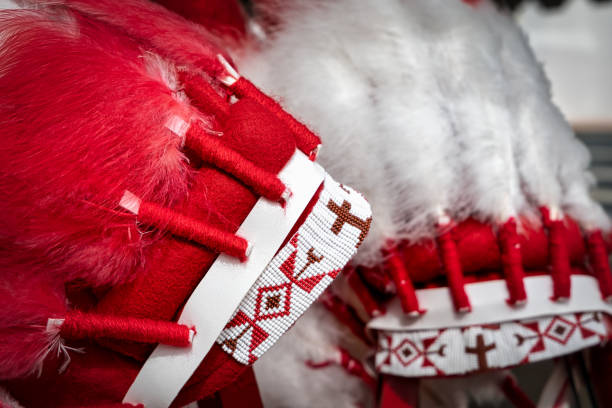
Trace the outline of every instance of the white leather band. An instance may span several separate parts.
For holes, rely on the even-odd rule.
[[[418,302],[428,310],[420,317],[411,317],[402,312],[400,301],[396,297],[390,304],[386,314],[371,320],[368,325],[369,330],[407,331],[471,326],[552,315],[557,315],[575,312],[600,311],[612,314],[612,305],[603,301],[596,278],[585,275],[572,275],[571,280],[571,298],[566,302],[552,302],[552,282],[550,276],[539,276],[527,277],[524,281],[528,299],[525,305],[518,307],[509,306],[505,301],[508,296],[505,280],[488,281],[466,284],[465,288],[472,306],[472,312],[460,314],[455,313],[448,288],[439,288],[416,290]]]
[[[243,237],[253,244],[253,250],[247,261],[242,263],[234,258],[222,254],[218,257],[187,301],[179,319],[179,323],[195,327],[197,332],[190,348],[181,348],[159,345],[145,363],[124,398],[123,403],[142,404],[148,408],[157,408],[168,407],[200,364],[246,294],[278,250],[323,181],[326,173],[319,165],[311,161],[302,153],[297,150],[278,176],[293,193],[284,208],[277,204],[261,197],[238,230],[236,234]]]

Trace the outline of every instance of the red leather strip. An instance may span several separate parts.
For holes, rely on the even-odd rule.
[[[589,261],[591,268],[598,280],[601,293],[604,299],[610,299],[612,296],[612,275],[610,267],[608,254],[603,236],[600,230],[597,230],[590,233],[587,238],[589,251]]]
[[[514,219],[510,219],[500,227],[499,234],[499,238],[502,255],[502,264],[508,289],[509,295],[508,303],[512,304],[521,303],[527,300],[523,279],[524,273],[522,262],[520,245],[517,233],[516,223]]]
[[[440,251],[440,255],[445,268],[448,284],[455,308],[459,312],[466,312],[471,310],[470,302],[464,287],[463,273],[456,245],[451,234],[453,230],[448,230],[440,234],[438,241]]]
[[[417,299],[415,290],[408,272],[403,262],[396,249],[393,247],[385,251],[387,252],[386,269],[392,277],[396,287],[397,294],[400,299],[403,311],[408,314],[418,314],[422,313]]]

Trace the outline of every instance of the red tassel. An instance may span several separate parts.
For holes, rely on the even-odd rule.
[[[185,347],[190,346],[193,332],[189,327],[172,322],[129,317],[109,316],[72,311],[67,314],[60,327],[60,335],[65,338],[77,340],[82,339],[93,339],[104,338],[131,341],[145,343],[159,343],[179,347]]]
[[[358,360],[352,357],[348,351],[339,347],[340,357],[340,365],[350,374],[354,376],[363,380],[365,384],[369,386],[372,390],[376,388],[376,380],[373,376],[369,374],[364,365]]]
[[[211,135],[197,125],[193,124],[189,129],[185,137],[185,144],[191,149],[203,160],[231,174],[249,186],[258,194],[272,201],[283,202],[287,200],[290,194],[288,189],[276,175],[257,166],[232,149],[226,146],[222,141],[220,137]]]
[[[321,143],[321,139],[304,125],[287,112],[273,99],[262,92],[253,84],[247,79],[240,77],[230,87],[231,91],[235,93],[239,98],[246,97],[250,97],[268,109],[287,125],[287,126],[296,136],[296,143],[298,148],[303,152],[313,158],[315,158]]]
[[[336,295],[330,292],[324,292],[320,299],[320,301],[327,310],[334,315],[337,320],[344,325],[357,337],[370,346],[373,342],[368,336],[366,332],[365,325],[361,322],[352,308]]]
[[[506,375],[499,385],[500,388],[508,400],[517,408],[535,408],[536,406],[520,387],[519,387],[514,378],[510,375]]]
[[[511,218],[502,225],[499,231],[499,238],[501,250],[501,258],[507,286],[509,294],[509,298],[507,302],[512,305],[522,304],[526,301],[527,297],[524,284],[524,273],[521,252],[515,219]]]
[[[248,257],[252,248],[248,241],[243,238],[219,229],[192,218],[156,204],[142,201],[127,190],[120,203],[122,207],[137,215],[139,221],[147,225],[153,226],[157,228],[167,230],[174,235],[197,242],[212,249],[240,259],[243,263]]]
[[[442,261],[444,266],[450,291],[456,311],[462,313],[471,311],[471,306],[468,297],[465,291],[463,273],[456,245],[451,235],[451,231],[448,230],[441,233],[438,238],[438,244],[441,254]]]
[[[384,306],[378,304],[378,303],[373,297],[369,290],[366,286],[357,272],[352,267],[348,267],[348,283],[355,293],[364,307],[364,308],[370,317],[376,317],[382,315],[386,312]]]
[[[351,356],[349,352],[342,348],[338,348],[338,354],[337,359],[322,361],[324,362],[314,362],[310,360],[306,361],[306,364],[313,369],[322,369],[336,364],[341,366],[348,374],[359,378],[368,386],[373,390],[375,390],[377,385],[376,380],[366,369],[364,365],[358,360]]]
[[[565,231],[562,219],[552,219],[550,209],[543,207],[541,210],[545,225],[548,229],[549,237],[549,260],[553,284],[553,294],[552,299],[556,301],[561,301],[569,299],[571,294],[571,269],[568,251],[564,236]]]
[[[412,283],[411,279],[402,259],[397,250],[394,246],[390,246],[390,248],[385,250],[387,257],[385,264],[387,270],[390,274],[395,284],[397,290],[397,294],[400,300],[404,313],[411,315],[418,315],[426,312],[420,308],[414,287]]]
[[[208,84],[202,76],[183,71],[179,71],[179,81],[183,84],[185,93],[191,100],[192,104],[198,108],[202,112],[215,114],[216,119],[220,122],[224,122],[229,114],[229,103],[216,92],[209,83]]]
[[[589,255],[589,261],[592,269],[598,281],[603,300],[612,301],[612,277],[606,245],[601,230],[596,230],[589,233],[587,239]]]

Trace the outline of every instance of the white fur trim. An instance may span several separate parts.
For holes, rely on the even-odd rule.
[[[281,97],[286,107],[322,136],[325,148],[319,158],[331,174],[362,191],[374,209],[373,226],[355,261],[368,266],[382,261],[380,249],[389,238],[415,241],[435,235],[436,206],[441,206],[457,222],[471,216],[497,224],[518,213],[538,221],[540,205],[557,206],[588,228],[609,229],[609,221],[600,206],[587,196],[593,178],[587,171],[589,154],[550,99],[549,85],[524,36],[510,16],[501,13],[487,1],[474,8],[460,1],[435,0],[408,2],[393,0],[378,4],[353,0],[284,2],[278,17],[280,24],[263,42],[236,59],[242,72],[271,94]]]

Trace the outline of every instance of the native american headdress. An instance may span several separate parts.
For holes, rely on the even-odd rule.
[[[394,382],[385,376],[428,379],[486,372],[560,356],[601,343],[608,338],[607,313],[611,313],[612,281],[608,259],[609,218],[587,193],[594,180],[588,171],[589,155],[551,100],[549,85],[524,36],[510,16],[490,2],[449,0],[366,2],[353,0],[323,1],[266,3],[261,7],[259,41],[243,50],[236,62],[263,89],[282,98],[289,109],[320,134],[327,147],[320,155],[329,172],[361,190],[374,207],[372,230],[344,277],[274,350],[255,367],[264,399],[273,405],[314,406],[333,398],[335,407],[371,403],[376,376],[383,378],[380,405],[399,407]],[[479,378],[477,384],[496,383],[521,406],[527,403],[511,377],[498,370],[492,377]],[[438,406],[446,399],[450,407],[467,405],[463,382],[437,389]],[[291,367],[280,384],[275,366],[279,360]],[[406,380],[398,386],[405,395],[417,383]],[[436,383],[421,381],[421,390],[430,390]]]
[[[213,33],[153,3],[139,0],[120,1],[79,0],[26,2],[23,9],[0,10],[0,384],[20,403],[29,407],[131,405],[154,407],[181,406],[212,395],[238,380],[249,384],[248,367],[275,343],[341,271],[363,241],[371,223],[371,210],[362,196],[349,187],[335,182],[315,161],[321,140],[235,70],[224,46],[225,33]],[[0,395],[2,405],[15,405],[4,391]],[[219,399],[239,398],[230,388]]]

